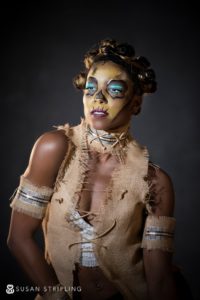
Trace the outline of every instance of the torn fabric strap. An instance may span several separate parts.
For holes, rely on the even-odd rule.
[[[143,236],[142,244],[142,248],[146,248],[149,250],[156,249],[165,250],[163,251],[173,252],[174,250],[174,242],[175,222],[176,224],[175,218],[166,216],[159,216],[159,217],[151,215],[147,217]]]
[[[40,187],[33,184],[27,179],[23,176],[21,176],[20,180],[20,184],[15,195],[13,200],[10,206],[14,209],[18,211],[29,215],[39,219],[42,219],[45,213],[48,203],[53,192],[53,189],[50,188],[45,186],[40,186]]]

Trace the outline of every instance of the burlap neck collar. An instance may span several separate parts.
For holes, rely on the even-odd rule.
[[[109,153],[109,154],[117,156],[121,162],[123,162],[125,158],[127,150],[127,146],[133,139],[130,133],[129,128],[129,127],[123,132],[117,132],[113,133],[111,132],[107,132],[103,130],[97,130],[93,128],[92,128],[87,124],[85,120],[83,120],[82,123],[84,133],[86,133],[82,135],[85,136],[86,140],[87,147],[89,151],[94,151],[100,153]]]

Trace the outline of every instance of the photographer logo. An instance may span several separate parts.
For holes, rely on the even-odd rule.
[[[6,289],[6,293],[9,294],[13,294],[15,292],[14,289],[14,285],[10,284],[8,284]]]

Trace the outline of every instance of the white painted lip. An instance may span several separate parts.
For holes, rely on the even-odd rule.
[[[106,113],[98,111],[96,111],[91,114],[95,115],[106,115]]]
[[[98,116],[104,116],[108,115],[107,111],[106,110],[98,109],[94,109],[91,111],[91,115]]]

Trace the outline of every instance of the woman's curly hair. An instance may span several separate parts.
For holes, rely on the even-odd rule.
[[[84,60],[85,70],[81,72],[74,78],[73,82],[76,88],[80,89],[84,89],[88,72],[94,63],[101,61],[111,61],[122,66],[126,70],[130,76],[134,83],[135,88],[138,95],[142,95],[146,93],[152,93],[156,91],[157,84],[155,78],[155,73],[151,67],[150,69],[150,63],[145,57],[141,56],[135,56],[135,52],[134,48],[130,45],[126,43],[119,43],[115,40],[109,39],[105,39],[100,41],[86,53]]]

